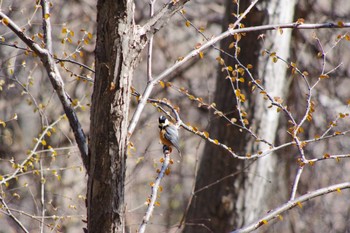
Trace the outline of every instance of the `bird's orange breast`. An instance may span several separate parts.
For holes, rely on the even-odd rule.
[[[165,130],[161,130],[159,134],[160,135],[160,139],[162,144],[168,146],[168,147],[172,146],[171,142],[165,138],[164,133],[165,135]]]

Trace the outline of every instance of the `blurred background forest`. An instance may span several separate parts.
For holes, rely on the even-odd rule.
[[[87,177],[67,120],[62,116],[63,110],[41,63],[9,29],[1,24],[0,29],[0,177],[1,186],[0,232],[7,233],[19,232],[19,228],[6,214],[7,207],[30,232],[38,232],[43,228],[45,232],[81,232],[86,218],[85,198]],[[89,0],[52,1],[51,16],[53,40],[53,49],[69,94],[75,105],[85,133],[89,136],[90,106],[94,75],[94,57],[96,22],[95,1]],[[336,68],[330,78],[318,84],[313,93],[315,108],[312,120],[304,125],[303,139],[314,138],[319,132],[323,132],[341,113],[348,112],[350,60],[350,43],[345,39],[335,44],[339,34],[345,35],[346,30],[333,29],[293,30],[289,57],[281,57],[286,60],[295,62],[300,70],[307,70],[310,80],[319,78],[324,60],[316,57],[320,50],[315,34],[327,53],[327,71]],[[153,73],[158,74],[184,56],[198,44],[206,41],[201,34],[185,22],[190,22],[202,31],[209,38],[222,32],[224,18],[227,24],[227,10],[233,3],[229,0],[191,0],[185,7],[185,18],[179,13],[154,37]],[[217,79],[221,77],[221,68],[218,62],[219,51],[211,49],[201,58],[195,58],[165,80],[172,83],[171,87],[156,86],[151,98],[165,98],[178,107],[181,118],[184,122],[211,133],[210,129],[228,127],[224,124],[215,124],[217,117],[212,109],[200,107],[179,89],[186,88],[194,97],[201,97],[207,103],[214,103]],[[161,166],[162,148],[158,139],[158,118],[160,114],[150,103],[145,109],[139,124],[132,137],[127,159],[126,200],[126,223],[128,232],[136,232],[145,211],[145,203],[150,191],[150,184],[156,176],[156,169]],[[171,174],[163,179],[163,189],[147,232],[175,232],[181,219],[185,213],[191,196],[202,156],[210,151],[210,156],[218,156],[220,149],[206,150],[204,139],[180,129],[182,158],[174,154],[175,163],[171,165]],[[263,232],[350,232],[349,191],[345,190],[340,194],[332,194],[310,201],[301,208],[295,208],[284,215],[284,219],[261,229]],[[304,170],[297,193],[303,194],[311,190],[350,180],[350,160],[326,160]],[[344,0],[301,0],[296,3],[293,23],[299,18],[304,18],[305,22],[318,23],[344,21],[349,20],[350,5]],[[33,1],[0,1],[0,8],[38,42],[42,41],[41,10]],[[298,166],[297,160],[298,152],[295,148],[288,148],[273,155],[278,158],[277,175],[279,179],[275,194],[268,202],[272,204],[268,208],[274,208],[287,200]],[[321,157],[325,154],[350,154],[349,136],[343,136],[308,145],[304,149],[310,157]],[[288,95],[284,99],[294,114],[305,111],[305,96],[303,85],[288,72]],[[146,50],[135,72],[133,83],[135,89],[141,91],[146,84]],[[149,17],[149,0],[135,1],[135,21],[142,25]],[[285,117],[281,117],[275,139],[277,145],[288,141],[288,123]],[[332,131],[348,131],[350,122],[346,118],[340,120]],[[216,232],[187,217],[186,222],[199,228],[199,232]],[[253,174],[261,180],[261,185],[275,187],[269,179],[259,174]],[[3,183],[17,168],[18,172],[13,179]],[[33,158],[20,167],[30,153],[34,153]],[[47,126],[53,126],[44,137],[40,138]],[[258,33],[252,43],[262,43]],[[164,1],[157,1],[156,11],[162,7]],[[137,100],[132,97],[132,107],[136,106]],[[207,188],[215,191],[218,183]],[[228,52],[233,52],[227,47],[221,48]],[[262,57],[260,50],[255,53]],[[223,139],[226,144],[231,140]]]

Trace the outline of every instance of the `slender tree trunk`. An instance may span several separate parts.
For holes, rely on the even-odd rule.
[[[95,54],[96,64],[96,73],[92,100],[90,134],[90,159],[89,163],[87,200],[88,210],[88,232],[94,233],[101,232],[105,233],[112,232],[124,232],[124,214],[125,210],[124,201],[124,187],[126,164],[126,152],[128,140],[127,133],[128,116],[129,108],[130,87],[133,75],[133,68],[136,55],[135,51],[131,51],[130,41],[133,39],[134,27],[132,20],[132,1],[112,0],[99,0],[97,6],[97,37]]]
[[[227,153],[208,143],[204,149],[203,156],[198,173],[198,177],[196,185],[197,190],[222,178],[231,174],[238,174],[223,180],[218,184],[198,193],[193,200],[187,219],[187,223],[196,223],[187,225],[184,232],[205,232],[197,223],[203,224],[215,232],[228,232],[253,220],[269,210],[269,201],[276,190],[277,179],[282,179],[276,173],[277,161],[276,156],[270,155],[256,161],[243,162],[232,158]],[[238,43],[241,50],[239,58],[243,65],[252,64],[254,68],[254,78],[263,80],[263,84],[274,97],[284,97],[286,93],[286,69],[284,65],[279,63],[275,64],[260,56],[261,48],[257,33],[249,33]],[[274,144],[279,115],[275,109],[266,108],[269,103],[263,100],[262,96],[257,92],[253,94],[248,91],[248,85],[240,89],[245,89],[247,100],[245,104],[249,117],[250,124],[258,136]],[[234,127],[226,127],[227,122],[218,119],[211,122],[210,132],[213,137],[233,148],[236,153],[247,154],[265,149],[267,145],[255,142],[250,135]],[[263,23],[280,23],[292,21],[295,1],[283,0],[275,0],[271,1],[263,1],[259,7],[264,11],[253,10],[248,16],[244,25],[259,25]],[[225,78],[227,74],[222,72],[220,67],[218,76],[215,101],[219,109],[226,113],[232,112],[226,116],[237,118],[237,105],[232,88]],[[285,30],[282,36],[277,32],[268,33],[264,41],[264,48],[269,48],[285,58],[289,57],[290,38],[291,32]],[[231,15],[236,10],[232,0],[227,0],[226,4],[227,8],[225,21],[223,25],[223,30],[227,29],[229,23],[235,22]],[[234,67],[236,61],[222,53],[221,56],[227,65]],[[227,51],[232,40],[228,39],[221,42],[221,47]],[[248,6],[249,2],[241,1],[240,6],[242,12]]]

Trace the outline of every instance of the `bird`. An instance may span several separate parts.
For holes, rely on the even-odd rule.
[[[159,127],[160,131],[159,134],[161,143],[164,145],[163,148],[164,151],[168,149],[168,147],[171,154],[172,150],[172,147],[175,147],[181,156],[180,150],[179,147],[179,136],[177,127],[169,121],[166,117],[162,115],[162,116],[159,117]]]

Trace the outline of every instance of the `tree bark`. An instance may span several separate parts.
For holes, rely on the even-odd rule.
[[[133,67],[135,63],[136,53],[130,45],[134,37],[134,26],[132,14],[132,1],[114,0],[99,0],[97,6],[97,37],[95,54],[96,64],[96,70],[93,95],[92,100],[90,134],[91,132],[89,147],[90,145],[89,157],[87,202],[88,210],[88,232],[124,232],[124,214],[125,210],[124,201],[124,187],[126,164],[126,152],[128,140],[127,133],[129,106],[130,88],[133,75]]]
[[[256,161],[250,161],[244,162],[234,159],[208,142],[205,147],[203,156],[198,173],[196,185],[197,190],[232,174],[237,174],[221,181],[216,185],[199,192],[193,199],[186,221],[191,224],[186,225],[184,232],[203,232],[203,229],[196,224],[203,224],[214,232],[229,232],[252,221],[262,214],[267,212],[269,208],[268,202],[276,189],[275,185],[280,178],[276,173],[276,156],[270,155]],[[284,98],[286,92],[286,68],[282,63],[275,64],[260,56],[261,45],[257,38],[260,33],[249,33],[238,43],[241,50],[239,58],[243,65],[252,64],[254,68],[253,74],[256,79],[260,79],[267,90],[273,96]],[[269,104],[258,92],[250,93],[247,84],[239,89],[245,89],[247,100],[245,104],[252,130],[256,132],[258,136],[274,144],[279,115],[275,109],[266,108]],[[244,155],[264,149],[267,145],[263,143],[258,143],[248,134],[234,127],[226,127],[227,122],[219,118],[212,121],[209,132],[215,138],[229,146],[237,153]],[[264,22],[270,24],[288,22],[292,22],[295,1],[284,0],[280,1],[263,1],[258,7],[265,11],[254,9],[243,23],[247,26],[260,25]],[[218,109],[228,114],[228,118],[234,117],[238,119],[237,105],[232,87],[225,78],[227,74],[221,71],[220,66],[217,82],[216,92],[214,101],[217,105]],[[275,32],[268,33],[264,41],[264,47],[275,51],[284,58],[288,59],[291,31],[284,31],[282,36]],[[223,30],[227,29],[229,23],[235,22],[231,14],[235,12],[235,7],[231,0],[226,0],[226,15]],[[221,57],[225,60],[225,64],[234,67],[236,63],[233,58],[221,53]],[[233,40],[229,38],[221,42],[221,48],[226,51]],[[240,1],[241,12],[250,4],[246,1]]]

